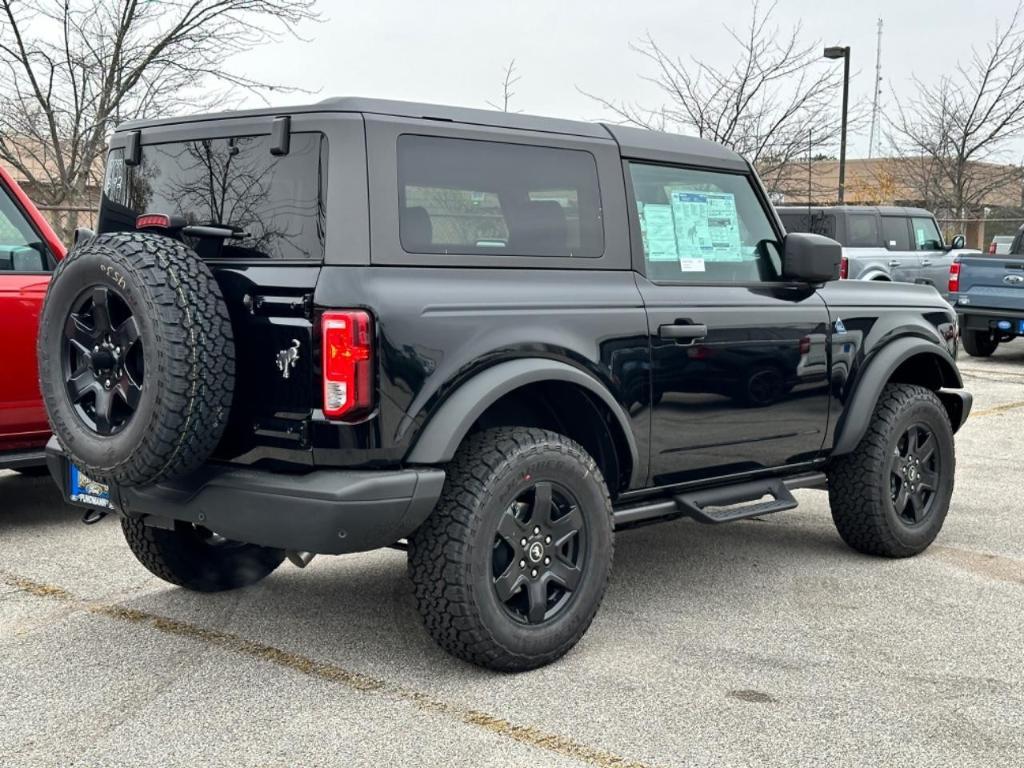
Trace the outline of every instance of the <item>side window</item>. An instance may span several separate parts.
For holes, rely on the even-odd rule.
[[[912,217],[911,222],[914,233],[916,249],[920,251],[931,251],[943,249],[943,241],[936,224],[934,220],[928,217]]]
[[[909,231],[906,218],[902,217],[882,216],[882,224],[883,244],[888,250],[899,251],[904,251],[911,250],[910,244]]]
[[[25,216],[17,206],[6,188],[0,185],[0,274],[7,272],[45,272],[50,271],[49,261],[46,247]]]
[[[642,236],[647,276],[655,281],[684,282],[772,282],[781,279],[781,263],[777,235],[747,176],[743,175],[636,163],[629,163]]]
[[[400,237],[404,251],[414,253],[600,258],[605,248],[596,160],[586,151],[497,142],[408,135],[398,138],[399,211]]]
[[[877,217],[872,214],[848,214],[847,219],[847,237],[844,245],[851,247],[878,247],[880,242]]]
[[[779,213],[787,232],[799,232],[819,234],[834,239],[836,238],[836,215],[819,212],[805,213],[797,213],[787,212]]]

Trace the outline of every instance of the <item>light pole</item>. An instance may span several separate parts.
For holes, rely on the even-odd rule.
[[[850,46],[831,46],[824,49],[824,57],[833,60],[841,58],[844,60],[844,69],[842,111],[841,142],[839,168],[839,176],[838,199],[839,204],[844,204],[845,188],[845,174],[847,131],[848,99],[850,64]]]

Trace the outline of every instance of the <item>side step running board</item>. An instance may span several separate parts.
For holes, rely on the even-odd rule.
[[[716,487],[675,494],[668,498],[663,497],[644,503],[616,509],[613,518],[616,529],[625,528],[687,516],[706,524],[725,523],[795,508],[799,504],[790,491],[796,488],[827,488],[827,478],[823,473],[814,472],[790,477],[750,481],[729,486]]]
[[[781,480],[776,479],[769,481],[757,481],[694,492],[675,496],[674,500],[684,514],[702,523],[713,524],[725,523],[771,513],[792,509],[798,506],[798,502]],[[766,496],[770,496],[771,500],[759,501]]]

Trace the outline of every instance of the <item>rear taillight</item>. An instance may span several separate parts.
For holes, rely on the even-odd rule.
[[[848,279],[849,269],[849,265],[848,258],[842,255],[840,265],[840,274],[839,272],[840,279]]]
[[[991,255],[995,255],[997,251],[997,244],[993,241],[990,245],[988,249],[988,253]]]
[[[948,293],[955,293],[959,292],[959,288],[960,270],[961,266],[959,262],[954,261],[950,266],[948,285]]]
[[[805,336],[800,339],[799,346],[799,354],[804,355],[809,354],[811,347],[811,341],[810,337]]]
[[[321,320],[323,388],[323,413],[330,418],[351,418],[365,414],[373,407],[373,340],[370,314],[363,310],[325,311]]]

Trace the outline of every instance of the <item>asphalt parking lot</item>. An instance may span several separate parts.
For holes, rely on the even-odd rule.
[[[551,667],[516,677],[485,672],[447,657],[421,629],[405,574],[405,554],[390,550],[339,558],[319,557],[303,572],[287,564],[256,588],[213,596],[182,592],[152,577],[132,557],[113,518],[86,528],[48,480],[0,474],[0,766],[379,766],[402,765],[537,766],[809,765],[1004,766],[1024,764],[1024,498],[1019,462],[1024,446],[1024,342],[1014,342],[988,360],[961,360],[965,381],[975,396],[974,415],[958,436],[957,486],[947,523],[936,544],[922,556],[901,562],[871,559],[847,550],[834,531],[824,493],[804,491],[799,510],[718,528],[682,521],[620,534],[612,585],[591,631],[571,654]]]

